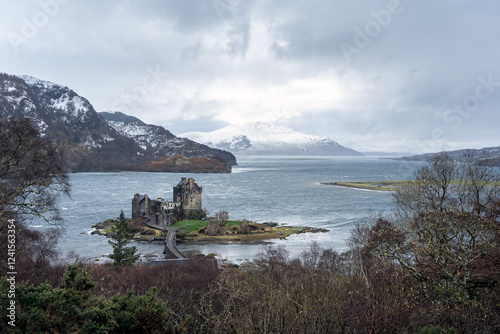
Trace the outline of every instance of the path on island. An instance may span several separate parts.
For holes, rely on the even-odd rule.
[[[166,235],[165,240],[165,258],[170,259],[186,259],[187,257],[179,251],[176,247],[176,233],[178,229],[177,227],[172,227],[168,226],[166,227],[157,225],[152,223],[153,220],[149,217],[146,222],[146,225],[151,228],[163,231]]]

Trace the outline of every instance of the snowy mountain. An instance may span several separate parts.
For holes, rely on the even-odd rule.
[[[67,87],[27,76],[16,77],[2,74],[0,78],[0,116],[8,119],[24,117],[31,119],[43,136],[52,139],[57,136],[72,137],[72,141],[79,143],[88,148],[100,148],[107,142],[114,140],[118,136],[96,112],[88,100],[78,95]]]
[[[291,130],[287,128],[268,123],[260,122],[254,122],[241,125],[230,125],[221,129],[210,132],[190,132],[179,135],[181,137],[186,137],[192,140],[203,143],[211,147],[227,150],[235,154],[276,155],[313,155],[336,156],[358,156],[363,154],[341,145],[329,138],[311,135]]]
[[[0,73],[0,117],[8,119],[17,118],[28,118],[34,123],[43,137],[54,142],[60,152],[64,168],[68,171],[144,170],[146,163],[163,157],[180,156],[191,158],[204,158],[218,160],[217,164],[233,165],[237,162],[233,155],[183,138],[178,138],[162,127],[145,124],[137,119],[135,127],[130,121],[130,117],[123,114],[116,116],[128,119],[122,127],[118,119],[113,127],[94,109],[90,102],[67,87],[28,76],[17,76]]]

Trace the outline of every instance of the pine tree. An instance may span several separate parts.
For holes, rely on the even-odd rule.
[[[107,241],[113,246],[113,254],[110,255],[110,258],[114,260],[114,266],[121,266],[130,265],[136,262],[141,255],[137,254],[136,255],[137,249],[135,246],[130,247],[126,247],[130,242],[133,237],[130,230],[128,226],[128,220],[125,216],[123,210],[122,210],[114,225],[111,230],[112,234],[111,238],[114,240]]]

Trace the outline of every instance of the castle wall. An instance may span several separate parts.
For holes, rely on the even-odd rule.
[[[174,214],[165,212],[155,213],[155,221],[156,225],[166,227],[172,225],[172,219],[173,215]]]
[[[178,185],[173,188],[173,202],[165,201],[159,197],[157,200],[151,200],[146,193],[146,195],[135,194],[134,198],[132,200],[132,218],[155,216],[151,218],[160,226],[168,226],[172,224],[172,218],[182,213],[187,215],[190,210],[201,210],[202,206],[202,188],[197,185],[192,178],[188,179],[182,178]]]
[[[132,218],[143,217],[152,214],[151,207],[151,201],[148,196],[147,194],[143,195],[135,194],[134,198],[132,200]]]
[[[178,185],[174,189],[173,202],[180,202],[183,210],[201,210],[202,206],[202,187],[199,187],[194,181],[194,179],[190,178],[187,181],[186,178],[182,178]]]
[[[156,224],[160,226],[170,226],[172,223],[172,218],[176,216],[180,213],[181,204],[177,202],[171,202],[165,201],[167,202],[158,202],[156,208],[157,206],[156,215],[155,213]]]

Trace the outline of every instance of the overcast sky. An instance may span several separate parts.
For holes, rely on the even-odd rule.
[[[67,86],[88,99],[98,111],[115,110],[139,117],[146,122],[164,126],[175,134],[191,131],[212,131],[228,124],[258,121],[275,122],[295,130],[328,137],[355,149],[412,152],[416,153],[449,149],[500,146],[500,18],[500,0],[348,0],[222,0],[142,1],[52,0],[30,1],[0,0],[0,72],[29,75]]]

